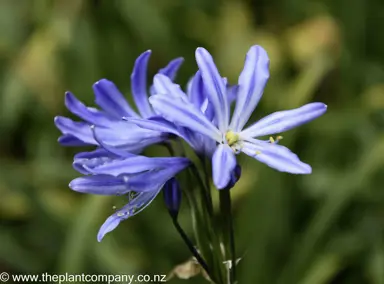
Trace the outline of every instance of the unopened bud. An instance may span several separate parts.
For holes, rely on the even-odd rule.
[[[167,207],[172,217],[176,218],[178,214],[181,202],[182,194],[180,186],[178,182],[175,178],[172,178],[166,182],[163,188],[164,199]]]

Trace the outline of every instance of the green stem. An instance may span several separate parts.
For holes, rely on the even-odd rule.
[[[230,283],[235,283],[236,279],[236,261],[235,240],[233,222],[232,210],[232,206],[230,189],[226,189],[220,190],[220,206],[223,219],[225,225],[224,236],[226,236],[226,230],[228,233],[228,237],[224,239],[226,239],[228,243],[231,257],[230,274]]]
[[[212,198],[210,193],[209,178],[206,174],[205,185],[195,164],[192,164],[187,172],[187,177],[188,183],[185,190],[183,190],[189,202],[192,215],[193,226],[197,244],[202,256],[207,260],[208,265],[211,269],[212,275],[209,277],[217,284],[224,284],[224,280],[226,277],[220,245],[220,241],[213,227],[213,216],[214,214]],[[180,139],[176,139],[176,143],[177,152],[180,155],[185,157],[185,152],[184,147]],[[195,183],[191,176],[195,176],[201,191],[188,190],[189,189],[193,189]],[[175,152],[170,144],[164,144],[168,149],[171,155],[173,156]],[[198,204],[195,194],[200,195],[201,200],[201,204]]]
[[[165,141],[162,143],[160,144],[167,148],[168,151],[171,156],[175,156],[175,152],[170,141]]]
[[[191,164],[191,166],[190,167],[192,172],[197,179],[199,184],[199,186],[201,189],[202,200],[203,202],[206,206],[209,216],[212,217],[213,215],[213,205],[212,200],[210,197],[210,190],[209,186],[207,189],[203,181],[195,164]]]
[[[195,164],[190,165],[191,173],[196,177],[199,186],[201,190],[200,191],[202,214],[204,219],[205,225],[204,229],[206,233],[206,237],[209,242],[211,246],[210,249],[211,257],[213,260],[212,264],[217,277],[220,281],[219,283],[223,283],[223,279],[226,278],[224,266],[221,252],[220,241],[214,229],[214,224],[213,219],[214,215],[212,199],[207,194],[210,189],[205,187],[204,183]]]
[[[206,189],[207,187],[207,193],[208,199],[210,203],[211,205],[212,203],[212,212],[213,210],[213,203],[212,199],[210,181],[210,177],[211,169],[209,169],[208,164],[204,156],[199,156],[200,161],[203,167],[204,174],[205,180],[204,178]]]
[[[186,234],[178,222],[176,218],[171,215],[173,223],[176,229],[185,243],[189,249],[190,251],[202,267],[210,277],[212,279],[214,279],[205,261],[202,257],[198,252],[191,241]]]
[[[193,226],[198,247],[201,251],[203,255],[207,259],[209,264],[213,267],[214,265],[212,255],[212,251],[210,245],[212,242],[209,231],[209,219],[204,208],[201,208],[198,203],[194,194],[192,194],[196,191],[191,191],[185,190],[185,194],[189,202],[192,215],[193,222]],[[188,180],[189,185],[193,184],[192,177],[190,171],[187,172]],[[216,272],[216,269],[213,270]]]

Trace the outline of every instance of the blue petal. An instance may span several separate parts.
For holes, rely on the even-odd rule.
[[[227,99],[226,94],[226,87],[223,80],[220,75],[216,67],[212,57],[206,49],[202,48],[198,48],[196,51],[196,60],[198,65],[201,72],[207,94],[209,96],[209,100],[213,105],[216,121],[217,119],[218,126],[221,132],[225,133],[227,130],[229,122],[229,108]]]
[[[162,117],[155,116],[148,119],[128,119],[128,121],[134,123],[140,127],[147,129],[169,133],[173,134],[185,140],[196,152],[200,154],[204,154],[210,157],[213,153],[212,149],[216,147],[215,140],[213,140],[204,135],[201,134],[184,127],[179,127]]]
[[[185,128],[179,127],[177,126],[173,123],[160,116],[154,116],[148,119],[128,119],[129,122],[133,123],[142,128],[145,129],[167,133],[173,134],[184,139],[187,143],[191,144],[192,143],[189,138],[186,134],[185,132]]]
[[[226,187],[229,183],[231,181],[231,177],[232,173],[236,166],[236,158],[234,153],[232,149],[226,144],[219,144],[212,158],[213,181],[215,185],[218,189],[222,189]]]
[[[82,103],[71,93],[70,92],[66,92],[65,97],[65,104],[68,109],[69,110],[74,114],[91,124],[100,125],[98,126],[103,126],[107,124],[111,121],[111,118],[97,110],[90,108],[87,107]]]
[[[230,86],[228,84],[227,89],[227,94],[228,104],[231,105],[237,98],[238,91],[239,87],[238,85],[234,85]]]
[[[214,109],[212,103],[211,104],[207,98],[204,102],[200,109],[202,111],[209,121],[211,121],[215,122],[216,120],[214,114],[215,116]]]
[[[110,232],[114,230],[120,223],[122,221],[128,218],[128,216],[124,218],[122,217],[124,216],[117,216],[117,214],[114,214],[107,218],[107,219],[100,228],[98,233],[97,238],[98,242],[101,242],[105,235]]]
[[[217,128],[197,109],[191,104],[182,100],[169,97],[162,95],[155,95],[150,98],[150,101],[155,110],[168,120],[178,125],[189,128],[200,133],[209,137],[217,141],[221,141],[222,139],[221,134]]]
[[[92,132],[91,132],[89,124],[88,124],[84,122],[75,122],[70,119],[65,117],[57,116],[54,121],[57,128],[67,137],[70,135],[69,137],[74,137],[79,140],[86,144],[95,145],[97,145],[97,142],[93,139]]]
[[[182,128],[183,137],[187,137],[185,138],[184,138],[198,155],[203,156],[207,156],[205,157],[211,158],[213,153],[216,149],[216,141],[198,132],[189,129],[184,127],[185,128]]]
[[[246,142],[244,141],[242,151],[246,154],[266,164],[270,167],[282,172],[286,172],[294,174],[310,174],[312,171],[311,167],[307,164],[300,161],[296,154],[292,153],[289,149],[283,146],[276,144],[272,144],[262,141],[258,141],[261,142],[257,144]]]
[[[59,143],[63,146],[73,146],[77,147],[90,145],[82,141],[74,136],[70,134],[65,134],[61,136],[60,136],[58,140]]]
[[[96,127],[96,131],[98,135],[102,141],[113,146],[126,145],[132,145],[136,144],[141,143],[146,140],[153,138],[158,138],[162,139],[164,135],[160,132],[154,131],[141,128],[134,124],[126,121],[120,121],[112,124],[107,128]]]
[[[172,95],[156,95],[152,96],[149,100],[156,112],[160,113],[164,117],[168,120],[178,125],[182,126],[187,127],[193,130],[201,133],[215,140],[220,141],[222,139],[220,131],[204,116],[204,114],[191,103],[182,96],[179,96],[177,92]],[[155,80],[158,76],[162,75],[156,75]]]
[[[190,102],[200,109],[203,114],[208,118],[208,120],[212,121],[214,117],[214,109],[212,103],[209,102],[207,92],[204,86],[204,83],[199,70],[194,77],[192,82],[191,85],[188,96]]]
[[[114,83],[106,79],[102,79],[94,84],[93,88],[95,96],[95,100],[96,104],[100,106],[102,109],[115,118],[120,119],[125,116],[139,117],[138,116],[115,85]]]
[[[148,119],[143,119],[127,118],[126,120],[131,123],[133,123],[139,127],[143,128],[144,129],[156,131],[166,133],[171,133],[177,135],[178,135],[178,131],[176,125],[166,120],[163,117],[155,116]]]
[[[70,182],[69,187],[73,190],[78,192],[102,195],[121,195],[126,193],[130,191],[127,184],[129,178],[125,177],[115,177],[107,175],[98,175],[94,176],[87,176],[76,178]]]
[[[269,59],[265,50],[259,46],[252,46],[248,52],[246,58],[244,68],[239,78],[239,87],[236,104],[230,127],[233,131],[238,132],[242,129],[250,117],[262,96],[264,89],[269,77]]]
[[[129,140],[121,140],[125,137],[122,135],[127,133],[127,131],[120,133],[116,138],[115,142],[112,138],[120,132],[116,132],[117,128],[111,128],[116,131],[114,131],[108,135],[108,130],[101,129],[91,126],[92,133],[95,140],[101,148],[114,155],[117,157],[124,157],[122,158],[132,157],[134,153],[140,153],[145,147],[162,141],[166,139],[160,132],[160,135],[156,134],[154,131],[153,134],[149,133],[148,138],[146,133],[139,133],[138,131],[134,131],[134,133],[128,133],[132,136],[128,136]]]
[[[133,72],[131,76],[131,84],[132,94],[135,101],[137,107],[141,115],[146,118],[152,116],[153,112],[148,102],[147,87],[147,67],[149,58],[151,54],[150,49],[140,55],[137,59],[134,66]]]
[[[75,155],[73,165],[74,169],[78,171],[83,174],[90,174],[92,173],[88,170],[112,161],[113,160],[118,159],[113,155],[103,149],[100,148],[90,152],[82,152]],[[132,154],[132,156],[136,156],[134,155]]]
[[[201,108],[203,104],[207,97],[200,71],[197,71],[197,72],[193,78],[191,84],[190,91],[188,94],[190,102],[196,106],[197,108]]]
[[[152,172],[146,172],[129,177],[129,189],[136,192],[148,192],[156,190],[157,188],[161,188],[165,183],[167,181],[189,165],[181,163],[179,164],[173,165],[163,169]]]
[[[184,60],[183,58],[177,58],[169,62],[169,64],[165,67],[161,69],[160,69],[158,73],[165,75],[173,81],[175,79],[177,72],[179,69]]]
[[[270,135],[284,132],[308,122],[320,116],[326,112],[327,108],[326,104],[320,103],[311,103],[296,109],[276,112],[263,118],[243,131],[241,132],[241,136],[248,137],[258,137],[266,135]]]
[[[175,84],[167,77],[161,74],[157,74],[154,78],[154,84],[155,88],[158,93],[156,94],[161,94],[169,96],[180,99],[185,101],[189,101],[187,96],[182,90],[179,85]]]
[[[83,152],[77,153],[74,157],[75,161],[77,159],[90,159],[104,157],[108,157],[113,158],[115,157],[108,152],[103,149],[99,148],[98,149],[88,152]]]
[[[130,174],[141,173],[145,171],[152,171],[157,170],[168,167],[176,167],[185,166],[190,163],[187,158],[175,157],[155,158],[151,158],[143,156],[134,156],[134,157],[121,160],[114,160],[110,162],[107,162],[99,166],[95,167],[89,170],[94,174],[106,174],[116,176],[123,174]]]
[[[160,69],[158,73],[165,75],[173,81],[175,79],[177,72],[184,60],[183,58],[177,58],[173,60],[167,65],[167,66],[161,69]],[[153,95],[158,94],[158,92],[153,85],[150,88],[150,94]]]
[[[194,79],[194,77],[192,77],[188,80],[186,88],[186,93],[190,101],[191,101],[191,99],[192,87]]]
[[[136,194],[135,197],[131,198],[129,202],[123,209],[125,210],[129,209],[130,213],[130,216],[136,215],[146,208],[153,200],[161,190],[161,186],[155,190],[151,192],[141,192]]]
[[[162,133],[154,131],[143,129],[134,124],[123,121],[116,121],[114,122],[110,122],[108,128],[102,127],[97,127],[96,131],[100,141],[113,147],[119,147],[131,152],[135,152],[147,146],[161,141],[167,138]],[[89,124],[82,122],[75,122],[68,118],[58,116],[55,119],[55,124],[61,131],[64,134],[73,136],[87,144],[96,145],[100,144],[96,141]]]
[[[118,226],[120,222],[129,218],[139,213],[145,209],[154,199],[159,193],[160,189],[153,192],[139,193],[136,197],[129,201],[129,203],[109,217],[104,223],[101,227],[98,233],[97,238],[99,242],[102,240],[105,235],[113,230]]]
[[[95,168],[87,168],[88,171],[94,174],[97,172],[106,173],[97,175],[81,177],[74,180],[69,185],[71,189],[79,192],[103,195],[118,195],[125,194],[130,191],[141,192],[149,192],[162,187],[164,183],[189,165],[190,161],[185,158],[148,158],[139,156],[122,160],[117,160]],[[157,160],[150,160],[152,159],[159,159]]]

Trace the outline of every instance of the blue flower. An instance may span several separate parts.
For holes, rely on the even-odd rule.
[[[287,148],[277,144],[278,140],[271,139],[267,141],[256,139],[256,137],[277,134],[291,129],[308,122],[320,116],[326,112],[327,106],[322,103],[311,103],[296,109],[276,112],[243,129],[262,96],[266,84],[269,77],[269,59],[265,50],[259,46],[252,46],[247,54],[244,67],[239,77],[236,98],[236,105],[230,120],[230,111],[229,96],[225,81],[220,75],[209,52],[203,48],[197,48],[196,53],[196,58],[209,102],[212,106],[214,115],[213,121],[205,115],[202,111],[189,101],[186,94],[182,92],[178,86],[172,83],[170,79],[161,74],[156,75],[154,79],[154,86],[159,93],[150,97],[150,102],[155,111],[174,124],[184,127],[204,135],[217,143],[215,150],[212,157],[213,180],[218,190],[226,187],[230,181],[237,164],[235,155],[242,152],[279,171],[297,174],[311,174],[311,167],[299,160],[299,158]]]
[[[95,83],[93,87],[96,103],[102,110],[84,106],[74,95],[69,92],[66,93],[65,100],[66,107],[74,114],[83,120],[83,122],[75,122],[68,118],[59,116],[55,117],[55,124],[60,129],[63,134],[58,140],[62,145],[69,146],[100,145],[95,139],[90,126],[96,126],[98,135],[105,144],[132,152],[138,153],[144,148],[149,145],[160,142],[168,138],[167,133],[149,130],[141,128],[132,123],[122,120],[123,117],[148,118],[155,115],[155,114],[148,101],[147,88],[147,65],[151,51],[146,51],[137,58],[131,77],[131,84],[132,94],[139,113],[135,112],[115,85],[109,80],[103,79]],[[173,80],[183,60],[181,57],[172,61],[164,68],[158,72]],[[153,87],[151,87],[149,92],[154,93]]]
[[[55,124],[63,134],[59,139],[60,144],[70,146],[97,145],[96,150],[89,152],[83,152],[75,155],[73,167],[85,176],[74,179],[69,186],[75,191],[85,193],[103,195],[123,195],[128,199],[127,204],[109,217],[101,227],[97,237],[100,242],[105,234],[116,228],[120,222],[139,213],[151,203],[161,190],[166,182],[191,163],[187,158],[170,157],[166,158],[150,158],[138,155],[146,146],[163,141],[169,138],[169,132],[145,129],[127,121],[127,118],[159,120],[159,118],[149,104],[146,79],[148,62],[151,51],[146,51],[136,60],[131,79],[132,94],[139,112],[134,111],[121,93],[113,83],[104,78],[93,85],[96,104],[102,109],[100,110],[86,106],[72,94],[67,92],[65,98],[65,104],[70,111],[84,121],[75,122],[68,118],[59,116],[55,118]],[[179,58],[172,61],[158,72],[172,81],[183,59]],[[150,94],[157,93],[153,85],[149,89]]]
[[[174,177],[179,172],[187,167],[190,163],[189,159],[178,157],[150,158],[144,156],[129,154],[124,157],[120,157],[103,149],[98,149],[91,152],[84,152],[76,155],[74,161],[74,168],[86,175],[75,179],[69,185],[72,190],[83,193],[103,195],[109,195],[126,196],[128,200],[127,204],[109,217],[100,228],[97,238],[100,242],[105,234],[115,229],[121,221],[125,220],[139,213],[151,203],[161,190],[166,182]]]
[[[164,133],[170,133],[183,138],[192,148],[199,155],[211,157],[216,149],[216,142],[203,134],[181,126],[167,120],[160,116],[155,116],[148,119],[134,118],[127,118],[127,120],[145,129],[150,129],[154,131],[160,131]],[[172,85],[168,84],[167,78],[161,77],[155,77],[154,82],[154,89],[157,93],[171,95],[175,93],[180,95],[184,99],[201,111],[201,112],[207,119],[212,121],[214,118],[214,112],[213,105],[209,102],[206,89],[205,89],[200,70],[195,75],[189,82],[187,88],[187,95],[184,94],[179,85],[175,84]],[[228,105],[230,105],[236,98],[237,85],[231,86],[227,84],[227,80],[224,77],[222,81],[226,84]]]

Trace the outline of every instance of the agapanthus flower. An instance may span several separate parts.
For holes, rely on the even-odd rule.
[[[244,67],[239,77],[235,108],[231,118],[226,83],[220,75],[211,55],[203,48],[197,48],[196,53],[196,58],[209,102],[212,106],[214,114],[213,122],[200,109],[190,102],[186,94],[182,92],[179,86],[175,84],[168,78],[161,74],[157,74],[154,79],[154,86],[158,94],[152,95],[149,100],[155,111],[173,123],[204,135],[212,140],[217,144],[212,157],[213,179],[215,186],[219,189],[226,188],[230,181],[237,163],[235,155],[242,152],[279,171],[297,174],[311,174],[311,167],[302,161],[287,148],[278,144],[278,140],[260,140],[255,137],[278,134],[308,122],[324,114],[328,106],[322,103],[310,103],[297,109],[275,112],[261,119],[248,127],[244,128],[246,124],[262,96],[266,84],[269,77],[269,59],[265,50],[259,46],[252,46],[247,54]]]
[[[134,118],[130,117],[125,119],[145,129],[150,129],[156,131],[161,131],[164,133],[170,133],[183,138],[192,148],[198,155],[212,157],[216,147],[216,142],[203,134],[177,124],[165,119],[161,116],[155,116],[148,119]],[[201,111],[202,114],[209,120],[214,120],[214,112],[213,105],[209,102],[206,89],[205,88],[200,71],[198,71],[192,79],[188,82],[186,97],[177,84],[170,85],[166,82],[163,82],[163,77],[155,77],[155,82],[152,88],[158,93],[171,95],[175,92],[179,92],[183,93],[184,99],[188,101]],[[229,85],[226,78],[222,78],[223,81],[226,87],[226,98],[229,105],[235,100],[238,86],[236,85]]]
[[[146,51],[137,58],[131,77],[131,88],[133,97],[139,113],[135,112],[113,82],[106,79],[102,79],[93,85],[93,89],[95,96],[95,101],[101,110],[86,106],[81,102],[71,93],[67,92],[65,98],[66,107],[74,114],[83,120],[82,122],[75,122],[68,118],[59,116],[55,117],[55,124],[60,129],[63,134],[59,139],[60,144],[67,146],[98,145],[90,128],[91,125],[95,126],[98,134],[103,142],[114,147],[137,153],[147,146],[156,143],[163,141],[168,138],[168,134],[162,132],[149,130],[138,127],[134,124],[122,120],[122,117],[146,118],[156,115],[148,102],[147,79],[147,68],[149,57],[152,51]],[[165,67],[158,72],[173,80],[183,60],[182,58],[176,58]],[[153,87],[149,87],[150,93],[154,92]]]
[[[115,229],[121,221],[125,220],[139,213],[151,203],[161,190],[166,182],[174,177],[179,172],[186,168],[190,163],[189,159],[180,157],[157,157],[153,158],[131,154],[125,154],[125,157],[121,157],[103,149],[98,149],[91,152],[84,152],[76,155],[74,161],[74,167],[80,172],[86,175],[73,180],[69,185],[72,190],[79,192],[91,194],[125,196],[127,199],[127,204],[109,217],[101,227],[97,236],[98,241],[101,241],[105,234]]]
[[[84,193],[104,195],[121,195],[127,197],[127,204],[109,217],[101,227],[98,234],[98,240],[101,241],[105,234],[116,228],[120,222],[140,212],[150,204],[161,190],[166,182],[171,179],[179,172],[188,166],[190,162],[187,158],[178,157],[158,158],[151,158],[138,155],[146,146],[163,141],[169,138],[169,133],[161,131],[144,129],[130,122],[125,118],[150,119],[156,120],[157,116],[148,101],[147,82],[147,67],[150,51],[141,54],[136,61],[131,78],[132,93],[138,112],[134,111],[121,93],[111,81],[103,79],[94,84],[95,102],[102,110],[87,107],[82,103],[71,93],[66,93],[65,104],[71,112],[81,118],[84,122],[75,122],[68,118],[60,117],[55,117],[55,124],[62,131],[63,135],[59,140],[61,144],[68,146],[97,145],[96,149],[91,152],[83,152],[75,155],[73,167],[85,176],[74,179],[69,185],[71,189]],[[179,58],[172,61],[158,72],[171,80],[173,80],[183,59]],[[152,95],[156,92],[152,85],[148,90]]]

